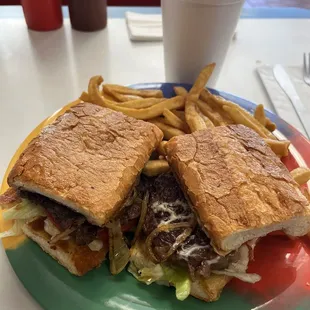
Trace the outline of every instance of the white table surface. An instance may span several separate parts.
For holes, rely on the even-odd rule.
[[[92,33],[84,33],[71,30],[68,20],[65,20],[64,27],[56,31],[44,33],[28,31],[22,19],[0,19],[0,179],[2,179],[10,159],[19,145],[33,128],[45,118],[70,101],[76,99],[87,86],[89,76],[102,74],[107,82],[127,84],[164,81],[163,47],[161,43],[133,43],[129,40],[124,19],[110,19],[107,28],[103,31]],[[263,63],[268,64],[301,65],[303,52],[310,52],[310,19],[241,19],[238,27],[236,40],[232,42],[220,77],[217,84],[217,88],[240,96],[259,103],[264,103],[266,107],[272,110],[269,100],[256,72],[256,66]],[[12,269],[1,246],[0,249],[0,310],[24,309],[41,309],[20,283]]]

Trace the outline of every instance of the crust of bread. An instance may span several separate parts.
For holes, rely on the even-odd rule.
[[[197,281],[191,283],[191,288],[190,295],[198,299],[202,300],[206,302],[212,302],[218,300],[222,292],[222,291],[226,285],[231,279],[231,277],[224,275],[217,275],[213,274],[208,277],[208,278]],[[172,284],[165,281],[159,281],[155,284],[169,286],[173,286]]]
[[[161,141],[163,136],[162,132],[153,124],[132,118],[120,113],[89,103],[80,103],[69,110],[50,125],[43,129],[40,135],[33,140],[19,158],[8,177],[8,184],[13,187],[23,189],[44,195],[84,215],[90,223],[103,227],[120,209],[135,183],[136,179],[153,151]]]
[[[22,229],[25,234],[26,235],[40,246],[42,249],[44,251],[50,255],[60,264],[69,270],[73,275],[81,276],[85,274],[89,271],[97,267],[99,267],[104,260],[106,255],[108,251],[108,246],[104,246],[100,251],[91,251],[88,246],[77,246],[73,240],[61,240],[52,246],[49,242],[51,237],[44,231],[43,226],[44,218],[40,217],[24,225]]]
[[[231,279],[231,277],[225,275],[221,275],[211,274],[208,278],[196,280],[196,281],[191,283],[191,290],[190,294],[194,297],[208,302],[215,301],[219,298],[222,291],[225,286]],[[142,240],[138,240],[135,244],[130,250],[130,261],[133,266],[133,270],[137,268],[137,270],[141,269],[145,267],[150,268],[154,267],[154,265],[148,257],[145,250],[145,244]],[[159,285],[173,286],[172,284],[161,280],[155,283]],[[129,265],[129,271],[131,271]],[[247,267],[245,265],[245,270]]]
[[[22,201],[18,191],[17,189],[9,187],[1,196],[0,194],[0,209],[3,208],[3,209],[8,208],[9,208]]]
[[[224,275],[218,275],[212,274],[209,278],[198,281],[193,282],[191,286],[191,295],[196,298],[209,302],[218,300],[224,287],[225,287],[231,279],[231,277]]]
[[[191,204],[201,225],[209,236],[216,251],[220,254],[225,254],[240,247],[244,242],[267,234],[272,231],[283,229],[289,235],[298,236],[305,235],[310,229],[310,208],[309,203],[284,165],[263,140],[252,130],[242,125],[233,125],[225,127],[216,127],[210,130],[199,131],[189,135],[175,137],[166,144],[166,149],[169,163]]]

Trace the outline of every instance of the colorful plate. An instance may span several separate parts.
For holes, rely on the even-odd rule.
[[[285,309],[306,310],[310,309],[310,241],[306,237],[299,239],[291,240],[285,236],[273,235],[262,239],[255,251],[255,261],[250,264],[249,271],[258,273],[262,276],[262,280],[254,285],[242,283],[238,280],[233,280],[225,289],[219,301],[207,304],[191,297],[182,302],[176,300],[173,288],[155,285],[147,286],[136,281],[128,272],[124,271],[117,276],[110,276],[107,264],[103,264],[99,269],[91,271],[85,276],[80,278],[72,275],[38,247],[34,242],[26,240],[20,244],[21,238],[8,238],[3,242],[10,262],[17,275],[27,289],[44,309],[56,309],[60,310],[77,309],[97,310],[112,309],[126,310],[159,309],[189,309],[193,310],[205,308],[211,310],[236,309],[240,310],[257,309]],[[268,116],[276,123],[281,134],[292,141],[291,155],[285,159],[285,163],[290,170],[300,165],[310,165],[310,143],[295,129],[273,114],[267,112]],[[39,125],[22,144],[12,159],[7,171],[7,174],[21,152],[34,137],[38,135],[41,129],[66,110],[69,104]],[[162,89],[166,97],[174,96],[173,88],[176,84],[164,84],[138,84],[131,87],[143,89],[158,88]],[[211,91],[242,106],[249,111],[253,111],[255,104],[235,96],[223,92]],[[5,177],[1,189],[3,193],[7,186]],[[4,222],[0,223],[0,228],[4,229]],[[189,89],[191,85],[181,85]],[[18,242],[19,246],[14,248]]]

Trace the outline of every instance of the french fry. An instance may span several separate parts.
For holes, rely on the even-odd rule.
[[[103,85],[102,87],[102,91],[104,96],[106,99],[111,100],[112,97],[114,99],[111,101],[124,102],[122,95],[116,92],[115,92],[110,88],[106,85]]]
[[[166,153],[165,146],[167,142],[168,141],[161,141],[157,149],[158,153],[163,156],[166,156]]]
[[[91,98],[90,100],[90,97],[87,92],[83,91],[79,98],[81,100],[85,102],[90,102]]]
[[[295,181],[300,185],[306,184],[310,179],[310,169],[304,167],[300,167],[298,168],[297,168],[292,171],[291,170],[291,174]]]
[[[102,76],[97,75],[99,76],[94,76],[90,78],[88,86],[88,93],[93,104],[94,103],[100,105],[102,105],[102,101],[101,103],[102,97],[100,93],[99,88],[99,87],[103,81],[103,80]]]
[[[110,87],[106,85],[103,85],[102,89],[104,94],[109,96],[113,98],[119,102],[126,102],[138,99],[142,99],[142,97],[140,96],[129,95],[125,95],[118,93],[115,91]]]
[[[215,126],[223,126],[228,124],[231,123],[230,119],[224,120],[223,116],[220,113],[216,111],[210,106],[205,102],[199,99],[197,100],[197,104],[202,113],[210,119]]]
[[[204,109],[207,113],[203,113],[210,118],[216,126],[221,126],[225,125],[234,124],[234,122],[226,111],[223,110],[222,107],[217,104],[212,101],[214,101],[213,97],[214,97],[207,89],[203,89],[203,90],[200,97],[200,103],[199,105],[201,109],[203,109],[202,105],[205,106],[205,105],[209,106],[209,110]]]
[[[176,95],[185,96],[188,94],[187,90],[183,87],[180,86],[176,86],[173,88]]]
[[[214,127],[214,125],[211,120],[210,120],[206,114],[202,113],[202,112],[199,107],[196,108],[199,110],[200,115],[205,122],[205,123],[208,128],[213,127]],[[188,94],[187,90],[183,87],[174,87],[174,90],[177,95],[187,96],[186,95]],[[197,105],[199,100],[198,98]]]
[[[273,122],[268,118],[266,118],[266,128],[271,132],[273,132],[277,128],[275,123]]]
[[[169,165],[167,161],[162,159],[158,159],[160,160],[149,160],[142,171],[142,173],[150,177],[159,175],[168,171],[170,170]]]
[[[161,129],[164,135],[165,139],[170,140],[172,137],[180,135],[185,135],[185,132],[182,131],[178,129],[163,123],[163,120],[156,118],[148,121],[154,124]]]
[[[172,126],[183,131],[186,131],[187,127],[185,122],[184,122],[172,112],[169,110],[164,108],[163,115],[167,124]]]
[[[251,128],[258,133],[261,137],[265,138],[269,138],[268,137],[261,128],[261,127],[256,125],[252,120],[252,118],[242,113],[241,112],[240,110],[233,106],[224,105],[223,108],[225,112],[229,113],[229,114],[236,124],[242,124],[250,128]]]
[[[124,101],[124,102],[133,100],[142,99],[144,98],[140,96],[130,95],[122,95],[122,97]]]
[[[209,104],[213,107],[223,107],[224,105],[228,105],[232,104],[233,105],[237,105],[217,95],[214,95],[209,92],[205,89],[204,89],[201,94],[201,99]]]
[[[202,113],[200,112],[201,113],[201,117],[204,121],[206,125],[206,128],[211,128],[215,127],[215,126],[209,118]]]
[[[215,127],[215,126],[211,120],[205,115],[202,112],[198,106],[196,106],[196,110],[197,109],[199,114],[204,121],[206,125],[207,128],[211,128]]]
[[[208,81],[215,67],[215,63],[213,63],[208,65],[200,72],[200,73],[193,86],[189,92],[189,94],[194,100],[198,100],[199,97],[201,93]]]
[[[290,143],[290,141],[286,140],[282,140],[280,141],[267,138],[264,139],[269,146],[275,154],[281,157],[286,156],[288,156],[289,152],[288,150]]]
[[[276,124],[271,121],[265,114],[264,107],[262,104],[259,104],[256,108],[254,112],[254,118],[256,119],[265,127],[271,132],[273,132],[276,128]]]
[[[176,110],[171,110],[172,114],[173,113],[183,121],[186,122],[185,117],[185,113],[184,111]]]
[[[264,127],[266,127],[267,119],[265,115],[264,106],[262,104],[258,104],[254,112],[254,118],[258,120]]]
[[[128,108],[119,106],[119,105],[110,104],[107,100],[102,100],[105,102],[105,106],[114,110],[122,112],[127,115],[139,119],[146,120],[154,118],[160,116],[165,108],[168,109],[173,109],[182,108],[184,105],[184,98],[179,96],[180,97],[175,97],[162,101],[159,103],[147,108],[137,109]]]
[[[119,107],[123,107],[139,109],[146,108],[153,106],[165,100],[167,100],[163,98],[143,98],[141,99],[128,101],[126,102],[121,102],[117,104]]]
[[[115,102],[116,105],[119,101],[116,101],[118,100],[114,98],[116,97],[113,97],[105,92],[103,91],[102,90],[102,94],[104,98],[113,102]]]
[[[126,95],[130,95],[137,96],[145,98],[163,98],[163,94],[161,90],[142,90],[130,88],[131,87],[122,86],[114,84],[106,84],[105,86],[109,87],[112,90],[120,94]]]
[[[197,108],[196,104],[192,99],[191,97],[187,97],[185,105],[185,115],[186,121],[188,125],[190,128],[191,132],[196,132],[194,131],[202,130],[207,128],[206,124],[204,120],[201,116]]]
[[[203,101],[208,102],[209,98],[213,97],[212,96],[212,95],[208,89],[204,88],[201,92],[200,97]]]
[[[223,98],[219,96],[216,96],[212,95],[212,102],[218,104],[221,108],[222,106],[223,110],[227,112],[236,124],[242,124],[251,128],[261,135],[262,137],[277,140],[276,137],[248,112],[238,105]],[[234,112],[234,111],[238,111],[239,112]],[[238,119],[239,121],[235,120]]]
[[[88,92],[92,102],[101,106],[122,112],[127,115],[135,118],[145,120],[154,118],[161,115],[165,108],[170,110],[173,109],[181,109],[184,105],[184,98],[180,96],[174,97],[163,101],[153,106],[147,108],[141,109],[137,109],[122,107],[102,97],[98,89],[99,85],[103,82],[103,78],[100,76],[95,76],[90,79],[88,87]]]

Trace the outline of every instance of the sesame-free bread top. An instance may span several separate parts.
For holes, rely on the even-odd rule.
[[[194,132],[193,134],[175,137],[167,143],[166,148],[169,163],[189,200],[200,223],[212,240],[212,244],[218,253],[224,254],[236,249],[246,241],[265,235],[269,232],[282,229],[290,235],[298,236],[306,234],[310,229],[310,207],[308,202],[285,166],[264,141],[252,130],[242,125],[233,125],[225,127],[217,127],[213,129]]]
[[[126,116],[124,114],[89,103],[81,103],[69,109],[64,115],[59,117],[51,124],[42,130],[39,136],[32,141],[17,161],[7,179],[10,186],[23,189],[41,194],[61,203],[86,216],[87,220],[95,225],[104,226],[121,209],[122,205],[135,184],[136,180],[152,152],[162,139],[163,134],[155,125]]]

